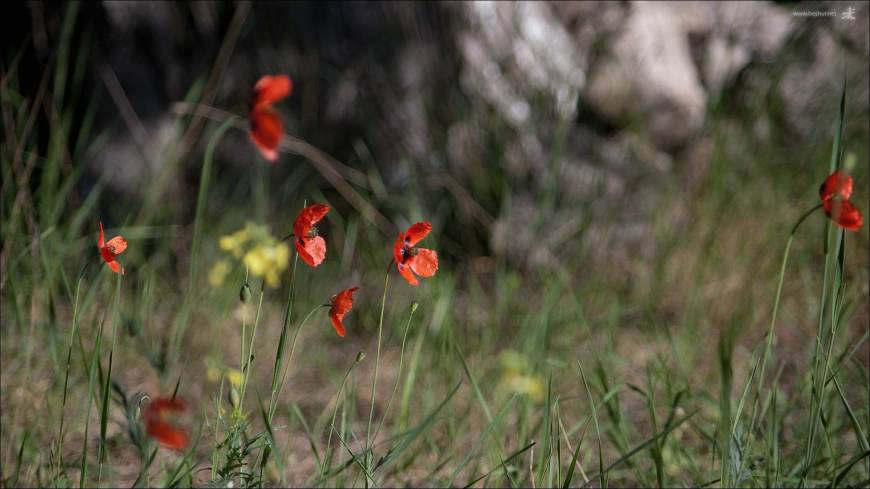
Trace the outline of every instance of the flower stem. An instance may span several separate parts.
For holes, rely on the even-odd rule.
[[[775,328],[787,264],[794,237],[799,227],[809,215],[822,207],[820,203],[800,216],[791,230],[783,253],[778,282],[771,319],[767,334],[767,339],[764,351],[759,366],[760,370],[757,379],[757,386],[750,423],[751,431],[755,429],[756,417],[761,393],[763,386],[766,363],[771,352]],[[749,439],[746,444],[751,444],[753,440]]]
[[[290,288],[287,303],[285,310],[285,314],[276,354],[275,362],[273,366],[273,372],[271,386],[271,393],[269,411],[269,421],[271,422],[273,410],[273,405],[276,401],[274,392],[275,393],[279,380],[279,374],[283,360],[283,356],[286,339],[293,307],[296,276],[299,255],[296,253],[294,257],[293,268],[291,274]]]
[[[371,448],[374,442],[370,437],[376,396],[376,390],[379,366],[379,362],[381,347],[383,320],[390,273],[390,266],[388,266],[385,276],[383,293],[379,319],[376,360],[372,385],[370,411],[366,435],[366,467],[370,468],[372,459],[371,452]],[[370,476],[366,475],[366,486],[368,486]]]
[[[401,377],[406,340],[414,313],[416,312],[417,306],[416,301],[412,306],[403,335],[400,353],[400,358],[395,385],[382,418],[376,430],[373,438],[376,439],[384,423],[389,412],[400,382]]]
[[[321,304],[312,309],[305,317],[300,324],[295,333],[286,365],[282,370],[279,383],[278,382],[277,392],[273,387],[272,396],[272,400],[270,403],[270,408],[268,418],[270,425],[276,408],[277,408],[277,401],[280,395],[286,380],[287,375],[289,372],[299,335],[305,325],[313,314],[321,308],[330,307],[330,304]]]
[[[331,442],[333,434],[335,430],[335,421],[337,414],[338,407],[340,403],[339,397],[345,387],[348,378],[351,372],[360,362],[362,358],[359,354],[356,359],[345,374],[340,387],[337,393],[331,420],[329,433],[326,447],[326,451],[324,455],[324,462],[321,468],[320,482],[323,481],[329,468],[331,453]]]
[[[243,314],[242,315],[242,326],[240,346],[240,367],[239,371],[242,376],[242,384],[241,388],[244,389],[245,367],[245,349],[246,327],[248,307],[247,301],[244,301],[242,305]],[[245,279],[244,284],[248,284],[249,269],[246,265],[245,270]],[[241,408],[242,402],[241,395],[240,397],[238,409],[238,413],[242,412]]]
[[[253,355],[253,350],[256,334],[258,328],[263,300],[265,284],[265,278],[261,284],[261,288],[251,337],[248,350],[248,354],[243,358],[241,363],[242,367],[243,380],[242,387],[240,394],[239,408],[239,412],[243,413],[243,405],[250,374],[251,364],[251,358]]]

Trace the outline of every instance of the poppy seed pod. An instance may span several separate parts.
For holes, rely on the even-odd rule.
[[[231,386],[228,392],[228,401],[231,407],[235,409],[239,406],[240,400],[240,395],[237,389]]]

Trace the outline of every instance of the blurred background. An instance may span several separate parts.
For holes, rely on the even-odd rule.
[[[421,381],[443,391],[458,374],[451,346],[459,345],[484,378],[498,379],[518,351],[541,386],[549,374],[579,397],[574,361],[599,362],[620,381],[637,381],[645,365],[660,362],[678,383],[699,388],[716,379],[719,363],[710,360],[722,335],[734,338],[737,378],[745,378],[754,349],[767,331],[783,248],[794,221],[818,202],[818,186],[826,176],[845,77],[844,159],[855,179],[855,203],[867,215],[870,94],[870,39],[867,2],[588,2],[191,2],[13,3],[3,15],[3,84],[14,84],[15,97],[54,101],[32,121],[36,155],[54,154],[57,123],[67,129],[58,175],[76,174],[75,184],[55,215],[57,223],[88,209],[65,234],[72,251],[59,251],[74,277],[82,265],[74,255],[91,253],[98,219],[128,236],[125,287],[135,294],[151,283],[150,299],[123,312],[130,336],[144,338],[127,360],[138,369],[117,374],[131,391],[172,388],[178,368],[188,362],[192,378],[205,378],[203,356],[238,365],[237,321],[232,314],[245,268],[236,262],[222,287],[207,284],[207,272],[223,256],[217,241],[251,221],[268,226],[274,236],[287,235],[303,202],[327,202],[334,208],[320,230],[330,244],[325,267],[305,272],[303,299],[313,304],[357,282],[364,288],[349,324],[349,339],[340,343],[323,320],[309,342],[326,353],[290,380],[312,396],[288,396],[307,413],[319,411],[336,387],[318,372],[339,378],[358,350],[373,351],[383,273],[395,234],[418,220],[431,220],[435,232],[420,245],[437,249],[442,263],[437,276],[414,289],[394,280],[387,315],[395,323],[385,355],[395,360],[408,302],[420,301],[421,344],[432,350],[431,367],[444,376]],[[331,156],[324,164],[284,152],[274,165],[261,158],[244,131],[230,130],[216,144],[202,240],[200,295],[179,358],[167,358],[164,342],[187,288],[193,221],[204,153],[219,123],[193,117],[182,101],[202,103],[246,118],[252,86],[262,74],[290,74],[294,93],[277,105],[288,133]],[[804,374],[816,325],[824,216],[817,212],[800,230],[785,281],[775,363],[785,387]],[[842,340],[845,349],[866,332],[868,317],[868,232],[848,233],[847,268],[850,315]],[[41,397],[36,390],[25,393],[9,372],[13,342],[27,334],[5,316],[13,293],[7,283],[4,293],[4,409]],[[263,338],[277,334],[288,281],[285,271],[279,291],[269,293]],[[866,341],[861,343],[852,371],[856,405],[866,413],[869,402],[861,387],[870,363]],[[38,164],[27,184],[33,194],[59,177]],[[54,311],[39,321],[68,313],[69,306],[42,296],[40,304]],[[34,227],[7,221],[11,199],[4,198],[4,224],[32,234]],[[16,250],[4,243],[5,276]],[[3,463],[14,458],[12,443],[4,443]],[[371,205],[383,218],[363,214],[362,201]]]

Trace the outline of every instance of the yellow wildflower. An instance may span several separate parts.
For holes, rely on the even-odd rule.
[[[248,221],[243,229],[220,238],[219,245],[222,250],[229,252],[236,258],[241,260],[246,267],[250,275],[256,277],[262,277],[269,286],[274,288],[280,286],[280,273],[289,266],[290,249],[287,243],[281,242],[271,235],[266,227]]]
[[[263,276],[268,268],[269,263],[264,255],[262,247],[258,247],[246,253],[243,260],[244,264],[246,265],[253,276]]]
[[[214,265],[209,272],[208,277],[209,284],[213,287],[218,287],[222,285],[230,269],[229,263],[225,260],[220,260],[214,264]]]
[[[543,383],[539,376],[535,376],[514,374],[504,377],[502,381],[505,388],[511,392],[527,396],[538,403],[543,400],[545,395]]]
[[[206,376],[209,382],[217,382],[220,378],[221,374],[219,369],[211,365],[206,368]]]
[[[502,368],[502,377],[498,385],[499,390],[526,396],[536,402],[540,402],[544,400],[545,394],[545,388],[543,379],[539,375],[535,375],[529,362],[526,356],[518,352],[510,350],[506,350],[500,356],[500,361]]]
[[[243,379],[243,375],[241,371],[237,369],[233,368],[228,368],[225,373],[225,376],[232,386],[238,387],[241,386]]]

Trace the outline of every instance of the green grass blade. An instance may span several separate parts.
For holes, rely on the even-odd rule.
[[[643,442],[630,450],[624,455],[604,469],[603,468],[602,474],[596,474],[590,477],[590,483],[595,480],[601,478],[603,473],[605,475],[611,470],[623,463],[627,461],[636,454],[646,448],[651,444],[656,442],[667,435],[699,412],[699,410],[696,410],[681,418],[672,425],[655,436]],[[584,487],[588,486],[588,483],[584,486]]]
[[[490,476],[491,474],[500,469],[507,471],[506,465],[514,459],[523,453],[535,446],[536,442],[532,441],[527,445],[519,450],[511,454],[506,458],[498,465],[496,467],[475,479],[471,481],[464,486],[464,489],[468,489],[478,482]]]
[[[449,402],[458,391],[462,383],[461,380],[442,401],[439,405],[424,418],[422,422],[403,436],[400,442],[388,450],[386,454],[380,458],[377,464],[371,472],[377,471],[380,467],[385,466],[394,461],[400,455],[421,435],[429,429],[434,422],[440,412]]]
[[[479,439],[477,446],[468,452],[464,459],[454,470],[450,480],[447,485],[452,487],[455,480],[458,475],[465,467],[482,447],[487,437],[498,425],[515,400],[517,395],[515,393],[503,407],[496,416],[488,424]]]
[[[578,442],[575,448],[563,485],[562,484],[563,489],[568,489],[572,480],[582,442],[578,440]]]
[[[577,363],[583,383],[589,402],[590,409],[592,410],[592,416],[596,432],[598,446],[599,464],[599,476],[601,479],[601,486],[605,488],[607,487],[607,479],[606,472],[604,468],[604,461],[602,444],[601,439],[601,432],[596,412],[595,403],[584,372],[581,363],[578,361]]]

